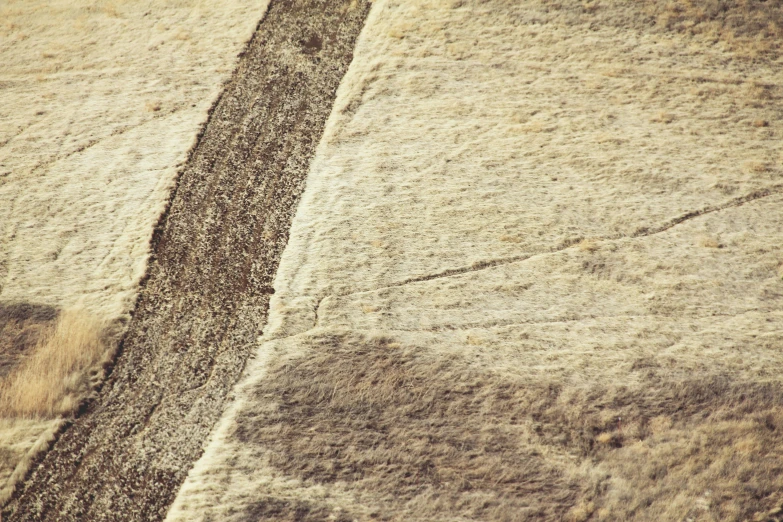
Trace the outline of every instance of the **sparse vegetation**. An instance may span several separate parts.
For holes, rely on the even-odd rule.
[[[776,520],[783,509],[783,381],[779,378],[781,329],[779,185],[781,76],[774,67],[782,41],[783,6],[769,0],[533,0],[529,2],[433,0],[418,2],[377,2],[315,159],[310,162],[343,67],[352,59],[353,40],[337,60],[327,55],[360,30],[358,21],[314,31],[328,9],[271,19],[291,23],[259,35],[211,117],[172,201],[172,215],[155,234],[156,261],[128,338],[126,358],[99,408],[63,436],[45,468],[7,510],[19,520],[102,519],[127,510],[128,518],[159,520],[198,454],[251,350],[258,354],[202,459],[190,473],[172,520],[420,520],[711,521]],[[40,331],[33,350],[0,381],[0,413],[28,425],[72,412],[102,375],[107,348],[101,323],[71,311]],[[150,91],[121,105],[160,125],[140,134],[156,140],[164,118],[187,107],[179,93]],[[167,27],[155,46],[188,47],[204,34]],[[275,269],[306,174],[308,188],[279,274]],[[59,272],[79,234],[44,257]],[[63,70],[67,51],[46,53],[45,73]],[[104,1],[101,14],[124,18],[125,6]],[[23,266],[32,249],[16,248],[16,266]],[[100,264],[127,261],[114,249]],[[18,453],[5,452],[0,463],[19,462]],[[272,2],[271,14],[298,4]],[[74,476],[64,494],[56,488]]]

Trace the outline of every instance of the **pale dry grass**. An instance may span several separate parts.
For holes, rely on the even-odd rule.
[[[146,271],[151,233],[168,200],[173,181],[246,41],[266,8],[267,1],[166,0],[159,2],[131,2],[120,0],[0,1],[0,85],[3,91],[0,106],[0,302],[33,303],[55,309],[79,307],[100,319],[66,313],[47,342],[36,343],[34,338],[41,329],[41,322],[14,320],[3,325],[2,304],[0,315],[0,377],[0,437],[0,505],[26,470],[27,463],[45,443],[53,417],[71,414],[102,374],[102,362],[113,342],[102,343],[102,319],[113,325],[108,339],[115,342],[123,328],[117,320],[127,319],[136,299],[139,282]],[[17,367],[21,358],[17,346],[25,346],[25,366]],[[36,354],[28,359],[30,345],[36,348]]]
[[[167,0],[159,2],[84,0],[10,0],[0,3],[0,81],[4,103],[0,104],[0,301],[40,303],[57,307],[81,307],[110,320],[128,315],[147,264],[149,240],[158,217],[165,208],[177,171],[185,159],[244,42],[249,38],[266,5],[266,0],[214,2],[199,0]]]
[[[52,332],[37,343],[32,354],[0,382],[0,417],[48,418],[70,414],[89,393],[104,374],[103,365],[109,360],[111,355],[103,338],[104,330],[103,324],[82,311],[72,310],[61,313]]]
[[[88,398],[102,378],[114,352],[112,339],[116,338],[116,332],[111,333],[104,323],[83,310],[71,309],[59,313],[56,320],[39,328],[34,339],[38,340],[26,349],[24,355],[0,381],[0,505],[4,504],[11,496],[19,480],[23,479],[37,454],[47,449],[66,418],[75,412],[81,403]]]
[[[18,482],[24,478],[37,454],[47,449],[64,423],[64,419],[0,419],[0,505],[5,504],[13,493]]]

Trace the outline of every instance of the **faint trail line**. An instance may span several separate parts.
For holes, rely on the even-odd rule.
[[[569,249],[581,241],[582,236],[564,241],[556,247],[547,251],[520,255],[475,263],[469,266],[445,270],[438,273],[415,277],[398,282],[372,289],[340,294],[330,294],[319,299],[318,304],[315,308],[315,317],[313,328],[318,326],[320,308],[325,299],[329,297],[339,298],[379,292],[385,290],[437,279],[452,277],[505,265],[521,262],[540,257],[559,253]],[[688,212],[665,223],[656,227],[641,227],[629,235],[621,234],[592,238],[596,241],[605,241],[648,237],[665,232],[682,223],[705,215],[736,207],[771,196],[783,193],[783,184],[776,184],[733,199],[719,205],[711,205],[698,210]]]
[[[783,193],[783,184],[778,184],[758,190],[739,197],[720,205],[709,206],[702,209],[690,212],[671,220],[665,224],[652,229],[644,227],[640,228],[629,237],[634,238],[641,237],[645,237],[664,232],[686,221],[708,214],[740,206],[770,196]],[[606,239],[621,239],[622,237]]]
[[[651,314],[629,314],[603,315],[544,320],[516,321],[498,321],[494,323],[478,323],[455,326],[451,325],[435,326],[427,328],[393,328],[388,330],[395,332],[457,332],[469,330],[485,330],[527,325],[531,326],[542,325],[567,324],[592,321],[598,321],[609,319],[625,320],[630,319],[653,318],[672,318],[697,320],[715,317],[736,317],[755,312],[761,312],[756,308],[752,308],[730,313],[684,314],[675,315],[650,313]]]

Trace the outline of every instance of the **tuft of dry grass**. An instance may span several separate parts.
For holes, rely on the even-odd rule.
[[[749,161],[744,164],[745,170],[749,172],[758,174],[766,172],[771,170],[771,169],[768,163],[761,161]]]
[[[584,239],[577,244],[578,248],[582,251],[591,253],[596,251],[599,247],[597,241],[590,239]]]
[[[665,124],[671,123],[674,119],[674,115],[665,111],[661,111],[653,117],[651,119],[652,122],[663,123],[667,123]]]
[[[706,248],[710,248],[717,249],[722,247],[722,246],[719,240],[713,237],[702,237],[699,242],[699,245]]]
[[[270,451],[270,463],[283,474],[313,484],[343,484],[360,497],[382,502],[384,512],[375,514],[378,519],[401,519],[554,520],[585,520],[608,513],[616,520],[663,520],[692,513],[699,520],[742,520],[778,507],[783,486],[783,388],[779,383],[739,382],[727,375],[694,376],[660,373],[653,366],[639,385],[596,383],[586,387],[475,368],[461,356],[437,354],[380,339],[323,337],[312,353],[279,362],[253,392],[263,406],[239,417],[235,435],[244,444],[256,444]],[[247,520],[272,520],[256,505]],[[702,499],[703,491],[710,491],[710,499]]]
[[[71,413],[92,389],[103,374],[104,366],[110,355],[103,337],[104,325],[84,312],[77,310],[69,310],[61,313],[52,331],[41,339],[33,349],[31,354],[0,382],[0,417],[47,418]]]

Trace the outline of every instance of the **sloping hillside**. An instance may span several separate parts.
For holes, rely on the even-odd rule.
[[[267,0],[212,2],[197,0],[134,1],[76,0],[10,0],[0,3],[0,504],[4,503],[39,449],[45,449],[59,428],[101,380],[134,308],[140,282],[146,271],[153,228],[166,207],[177,174],[193,146],[210,109],[234,67],[236,59],[265,11]]]
[[[77,306],[125,333],[113,373],[97,395],[36,464],[1,514],[6,521],[164,520],[174,521],[472,520],[773,521],[783,513],[783,146],[782,5],[768,0],[375,0],[273,0],[186,158],[233,44],[246,37],[257,20],[240,6],[224,19],[219,5],[170,1],[149,21],[145,3],[96,2],[78,16],[62,3],[62,18],[83,23],[84,42],[60,50],[45,48],[13,22],[6,25],[14,67],[1,81],[18,108],[2,119],[0,206],[0,371],[9,373],[61,332],[62,309]],[[44,444],[60,422],[48,417],[49,432],[21,420],[15,443],[0,435],[2,454]],[[41,33],[55,43],[67,26],[36,14]],[[53,84],[52,105],[39,109],[28,86]],[[36,69],[22,58],[38,51],[48,68]],[[91,31],[108,43],[92,54]],[[12,3],[18,18],[36,3]],[[47,116],[66,106],[70,121]],[[91,63],[88,82],[76,64]],[[194,28],[172,33],[175,20]],[[198,90],[203,72],[212,87]]]
[[[762,2],[698,10],[689,3],[615,2],[400,1],[375,2],[316,155],[275,283],[267,327],[233,402],[170,510],[168,520],[729,520],[762,519],[783,502],[783,381],[783,297],[781,97],[783,93],[776,6]]]

